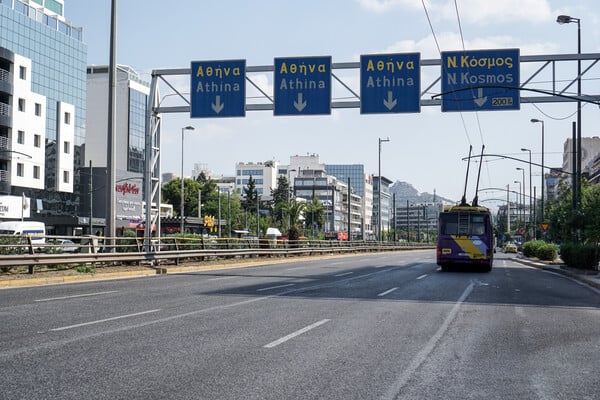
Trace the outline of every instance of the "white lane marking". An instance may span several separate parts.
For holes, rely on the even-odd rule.
[[[384,265],[380,265],[373,267],[376,268],[381,268],[389,266],[389,264],[382,264]]]
[[[434,349],[436,345],[448,329],[450,325],[455,318],[462,304],[471,293],[474,287],[474,283],[471,282],[461,295],[440,327],[435,334],[431,337],[427,343],[416,355],[405,370],[400,375],[396,381],[390,388],[386,394],[385,399],[397,399],[402,389],[407,383],[416,370],[424,363],[429,355]]]
[[[285,285],[280,285],[269,287],[258,289],[255,291],[259,292],[271,290],[281,288],[293,286],[296,284],[283,284]]]
[[[62,327],[50,329],[49,331],[61,331],[80,327],[112,321],[127,318],[153,313],[161,311],[159,308],[154,310],[144,311],[142,312],[113,317],[105,319],[93,321]]]
[[[411,267],[416,268],[432,265],[430,264],[432,263],[419,263],[417,264],[416,264]]]
[[[268,344],[262,347],[267,348],[272,348],[277,346],[291,339],[309,331],[330,321],[330,319],[324,319],[317,322],[281,338]]]
[[[329,265],[338,265],[348,263],[345,261],[339,261],[341,262],[337,262],[329,263]]]
[[[236,276],[221,276],[223,277],[219,277],[207,279],[207,281],[213,281],[229,279],[238,277]]]
[[[334,277],[341,277],[353,274],[353,272],[345,272],[347,273],[343,273],[334,275]]]
[[[51,298],[41,299],[37,299],[33,301],[35,302],[46,302],[51,301],[68,299],[75,298],[86,297],[97,296],[107,294],[116,293],[119,291],[103,291],[105,292],[100,292],[84,294],[66,296]]]
[[[420,280],[428,276],[428,274],[423,274],[416,278],[416,280]]]
[[[397,290],[398,289],[400,289],[397,287],[393,287],[395,288],[392,288],[377,295],[380,297],[386,296],[386,295],[391,293]]]

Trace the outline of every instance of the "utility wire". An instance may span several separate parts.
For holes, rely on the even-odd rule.
[[[456,0],[454,1],[456,14],[458,22],[459,31],[461,39],[463,51],[465,50],[464,38],[462,30],[461,21]]]
[[[439,53],[441,54],[441,49],[438,42],[435,32],[433,28],[431,20],[429,16],[427,8],[424,0],[420,0],[422,1],[422,5],[427,19],[435,42]]]

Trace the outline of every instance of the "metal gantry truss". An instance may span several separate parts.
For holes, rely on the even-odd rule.
[[[592,72],[599,72],[600,52],[587,54],[535,55],[520,57],[520,103],[557,103],[578,101],[600,105],[600,75],[592,77]],[[190,114],[190,94],[183,91],[172,81],[182,77],[190,79],[191,68],[153,70],[147,107],[145,145],[145,170],[144,195],[146,204],[145,227],[145,238],[149,241],[154,226],[156,230],[156,236],[160,239],[160,224],[159,211],[161,196],[160,146],[161,140],[161,114],[184,113]],[[360,98],[359,89],[352,88],[360,85],[360,62],[332,63],[332,77],[335,81],[331,109],[360,108]],[[245,111],[268,111],[274,109],[274,100],[268,89],[257,83],[257,77],[266,75],[269,82],[273,82],[274,65],[246,67],[246,80],[253,89],[246,91]],[[441,59],[422,59],[420,63],[422,83],[420,101],[420,106],[441,106]],[[574,90],[569,91],[578,81],[585,79],[590,76],[584,87],[587,93],[577,97]],[[575,72],[578,60],[585,64],[580,75]],[[174,97],[176,104],[167,106],[162,104],[169,97]],[[160,98],[159,85],[168,92]],[[342,95],[336,96],[337,89]]]

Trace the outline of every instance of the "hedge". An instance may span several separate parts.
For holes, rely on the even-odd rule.
[[[567,243],[560,246],[561,257],[567,266],[575,268],[590,270],[595,270],[598,265],[600,257],[600,252],[598,247],[591,244],[583,244]]]

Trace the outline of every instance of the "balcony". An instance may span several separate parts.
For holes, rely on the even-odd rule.
[[[11,188],[9,171],[5,170],[0,170],[0,194],[10,194]]]
[[[0,69],[0,92],[6,93],[12,95],[13,91],[12,83],[11,82],[10,78],[10,74],[8,70],[1,68]]]
[[[11,127],[12,125],[12,120],[10,111],[10,107],[7,103],[0,102],[0,125]]]

